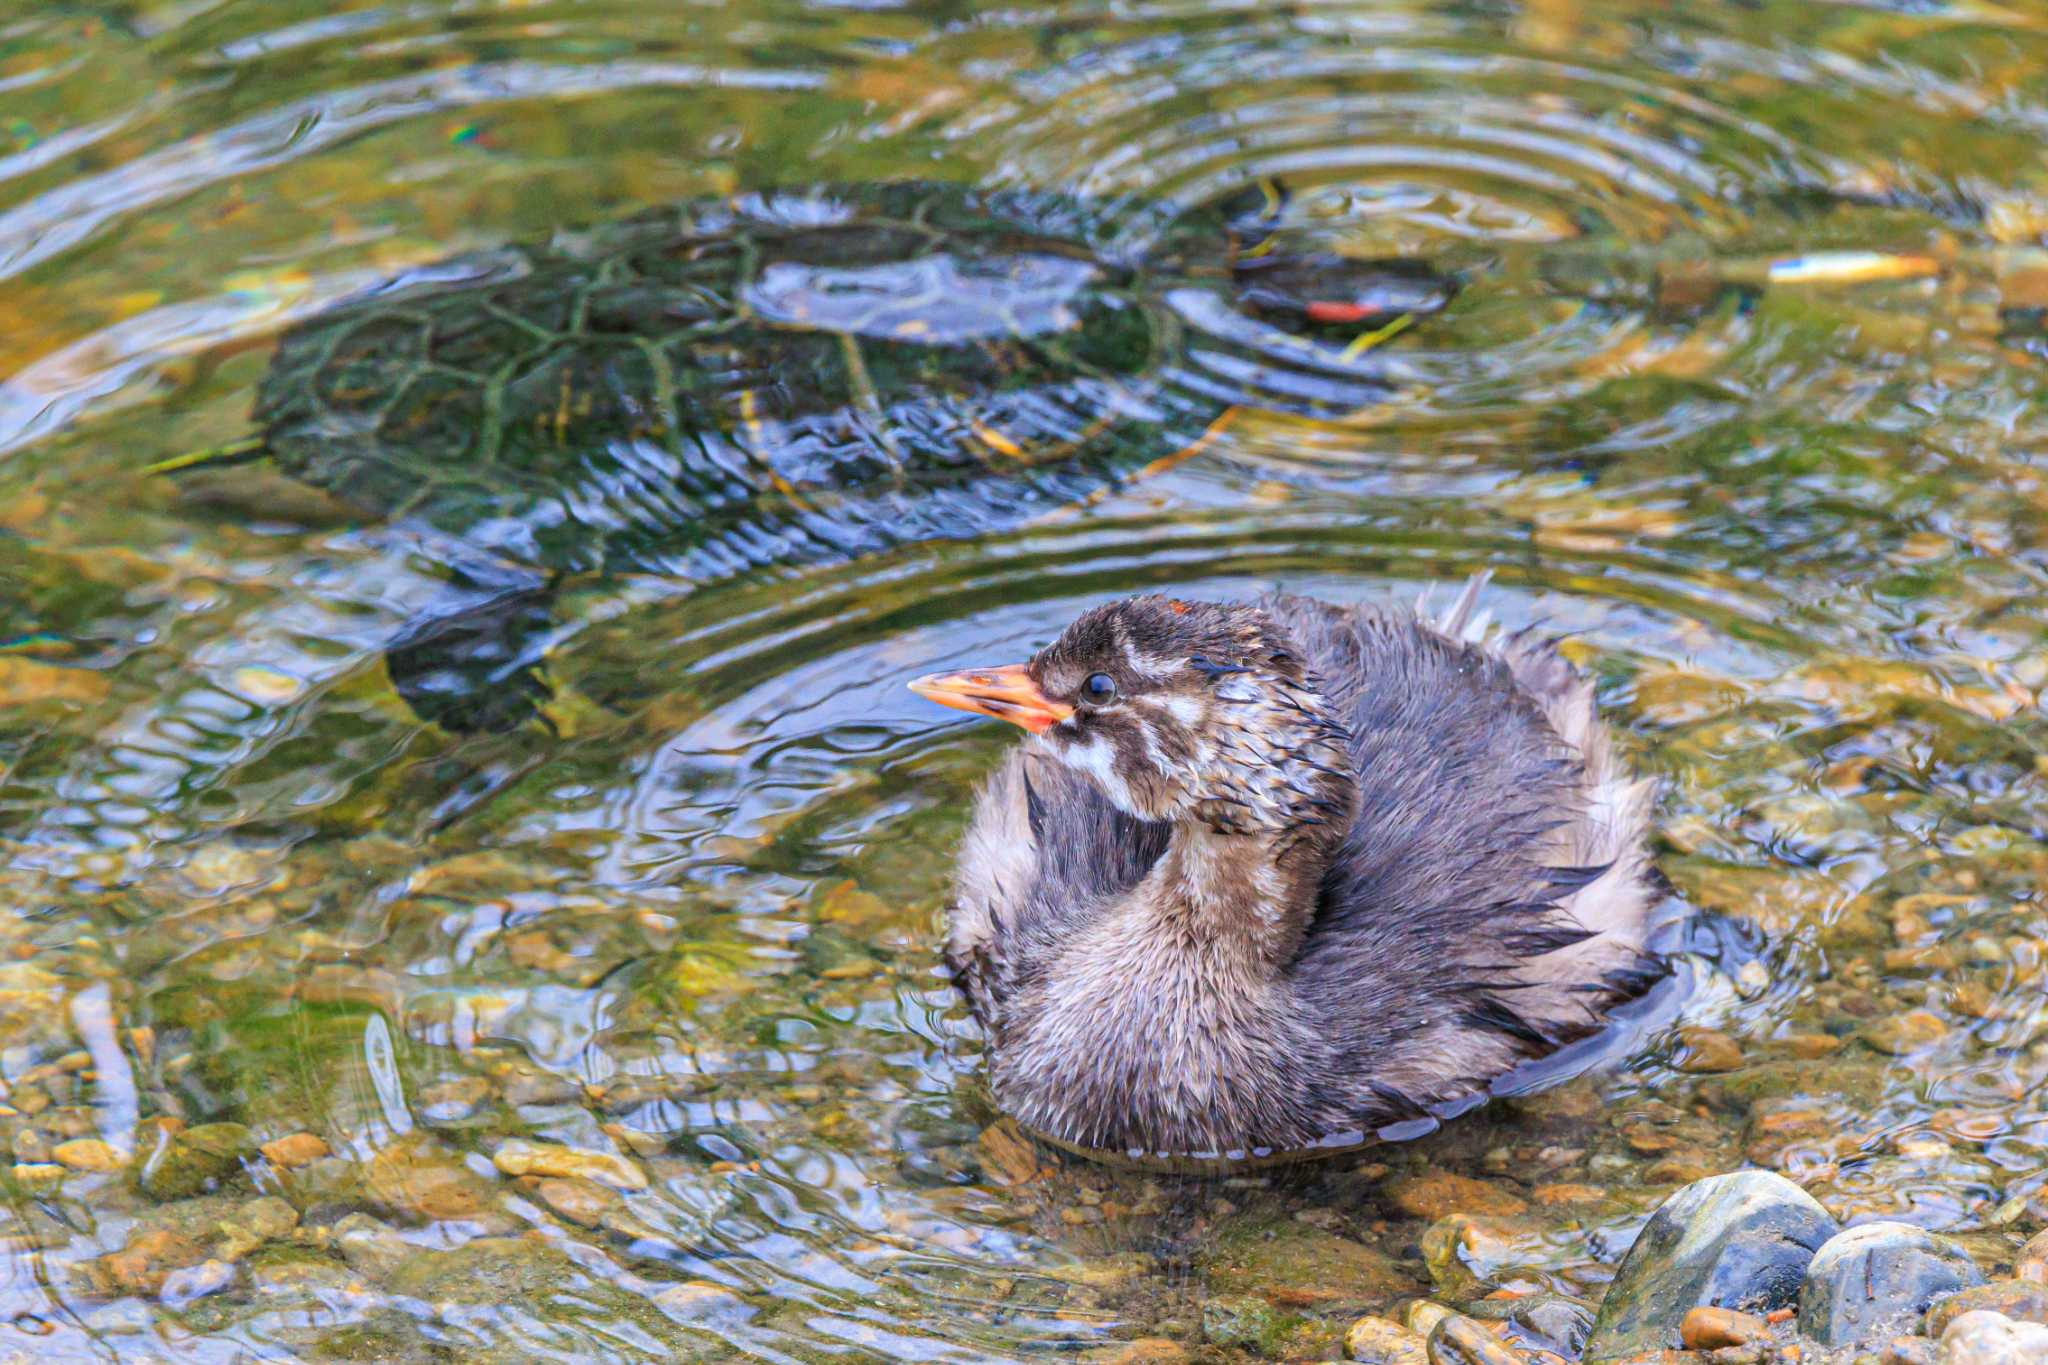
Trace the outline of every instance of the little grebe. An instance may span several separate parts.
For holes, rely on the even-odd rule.
[[[1137,597],[1089,610],[1026,664],[926,676],[910,687],[940,704],[999,717],[1032,732],[983,789],[961,856],[947,960],[988,1035],[996,1102],[1041,1135],[1087,1149],[1170,1155],[1302,1150],[1478,1095],[1500,1074],[1588,1033],[1661,971],[1645,945],[1657,892],[1645,845],[1652,791],[1617,759],[1586,680],[1531,631],[1488,638],[1472,611],[1478,578],[1443,617],[1281,596],[1244,606]]]

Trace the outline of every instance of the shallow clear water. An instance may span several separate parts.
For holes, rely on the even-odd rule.
[[[1540,1285],[1595,1295],[1644,1212],[1678,1179],[1752,1163],[1788,1172],[1843,1216],[1894,1216],[1968,1236],[1989,1262],[2048,1216],[2044,728],[2048,294],[2048,21],[2027,3],[1032,4],[208,3],[25,5],[0,18],[0,935],[0,1135],[12,1144],[0,1342],[66,1358],[100,1357],[1004,1359],[1203,1334],[1204,1302],[1251,1292],[1304,1315],[1293,1346],[1313,1352],[1358,1308]],[[430,554],[262,467],[146,478],[149,463],[248,435],[250,400],[280,328],[375,280],[462,249],[736,188],[905,176],[1072,191],[1114,208],[1195,201],[1269,173],[1295,187],[1290,220],[1340,251],[1435,261],[1467,281],[1452,307],[1373,352],[1392,391],[1334,418],[1249,409],[1196,458],[1089,506],[982,539],[696,584],[651,574],[575,586],[549,657],[551,727],[460,737],[420,723],[392,691],[379,648],[441,588]],[[1339,598],[1413,595],[1486,566],[1498,617],[1567,631],[1631,748],[1663,782],[1660,866],[1697,910],[1681,1002],[1612,1046],[1605,1071],[1462,1117],[1436,1135],[1309,1170],[1188,1185],[1074,1164],[1031,1177],[977,1087],[979,1038],[937,968],[935,928],[966,798],[1008,738],[926,709],[900,683],[943,663],[1020,657],[1088,603],[1153,585],[1220,597],[1280,584]],[[148,1157],[167,1117],[319,1138],[329,1158],[230,1162],[217,1192],[160,1199],[53,1154],[80,1137]],[[518,1137],[630,1158],[644,1190],[506,1177],[489,1158]],[[224,1264],[218,1282],[107,1273],[86,1263],[153,1234]],[[1497,1196],[1451,1225],[1392,1179],[1428,1166],[1490,1181]]]

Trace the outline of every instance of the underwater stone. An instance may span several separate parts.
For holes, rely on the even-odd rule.
[[[346,1216],[333,1225],[334,1243],[351,1269],[371,1280],[381,1281],[391,1274],[414,1253],[415,1249],[392,1227],[365,1214],[355,1213]]]
[[[1390,1207],[1408,1217],[1435,1220],[1457,1213],[1498,1216],[1512,1216],[1525,1212],[1528,1206],[1524,1200],[1495,1184],[1439,1170],[1399,1177],[1386,1185],[1384,1193]]]
[[[1923,1312],[1936,1298],[1983,1282],[1983,1276],[1959,1244],[1910,1225],[1893,1222],[1876,1222],[1855,1227],[1831,1239],[1815,1254],[1800,1295],[1799,1330],[1830,1347],[1869,1340],[1904,1317]]]
[[[1422,1336],[1399,1324],[1380,1317],[1368,1316],[1355,1321],[1346,1333],[1345,1344],[1348,1360],[1374,1365],[1427,1365],[1427,1345]]]
[[[1428,1340],[1428,1359],[1431,1365],[1522,1365],[1520,1354],[1496,1338],[1474,1319],[1454,1312],[1446,1316],[1433,1330]]]
[[[1678,1190],[1656,1210],[1621,1264],[1601,1306],[1584,1351],[1585,1361],[1614,1361],[1640,1352],[1679,1347],[1681,1321],[1691,1308],[1705,1306],[1766,1310],[1792,1306],[1813,1253],[1840,1229],[1834,1219],[1796,1184],[1768,1172],[1746,1171],[1706,1178]]]
[[[202,1298],[226,1289],[234,1283],[237,1272],[233,1265],[217,1259],[175,1271],[165,1278],[160,1294],[161,1301],[168,1307],[174,1309],[182,1308]]]
[[[618,1154],[555,1144],[514,1139],[502,1143],[493,1155],[493,1162],[501,1172],[514,1176],[527,1175],[587,1179],[618,1190],[637,1191],[648,1189],[649,1179],[634,1163]]]

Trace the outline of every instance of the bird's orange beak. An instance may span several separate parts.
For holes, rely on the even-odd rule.
[[[1021,664],[923,676],[908,684],[910,690],[941,705],[1009,721],[1037,734],[1072,715],[1074,707],[1045,696]]]

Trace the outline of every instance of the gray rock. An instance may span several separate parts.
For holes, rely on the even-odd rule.
[[[1828,1346],[1844,1346],[1870,1340],[1920,1314],[1937,1298],[1983,1282],[1982,1274],[1959,1244],[1904,1223],[1876,1222],[1855,1227],[1829,1240],[1813,1257],[1800,1293],[1798,1330]]]
[[[2048,1326],[2029,1322],[2016,1322],[1997,1313],[1986,1311],[1972,1311],[1957,1317],[1943,1333],[1938,1350],[1939,1365],[2038,1365],[2048,1358]]]
[[[1656,1210],[1623,1260],[1598,1312],[1582,1356],[1586,1362],[1616,1360],[1641,1352],[1680,1348],[1679,1326],[1688,1309],[1706,1305],[1764,1312],[1793,1305],[1814,1252],[1841,1229],[1834,1219],[1797,1185],[1768,1172],[1744,1171],[1695,1181],[1676,1192]]]

